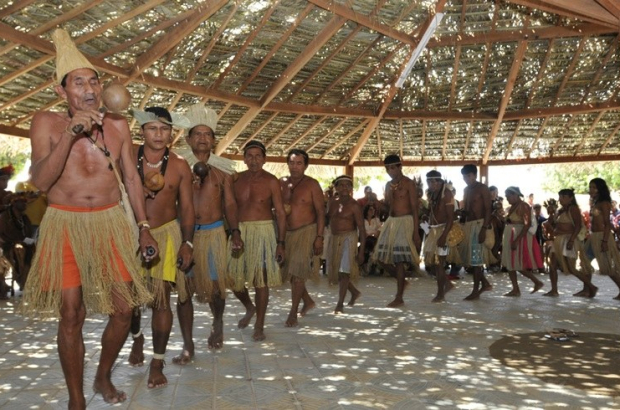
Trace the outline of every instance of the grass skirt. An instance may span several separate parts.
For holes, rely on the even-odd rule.
[[[599,266],[599,270],[601,274],[609,276],[620,276],[620,251],[618,250],[614,241],[614,236],[613,232],[609,232],[608,237],[608,248],[607,252],[602,252],[601,248],[604,232],[592,232],[590,236],[590,241],[593,252]]]
[[[236,291],[242,290],[246,284],[259,288],[277,286],[281,284],[281,275],[279,266],[276,261],[276,242],[275,225],[273,220],[260,221],[240,222],[239,227],[241,231],[241,238],[244,243],[244,248],[241,252],[237,251],[230,257],[228,266],[232,281],[232,288]],[[266,282],[264,273],[266,273]]]
[[[226,287],[231,285],[228,279],[227,272],[228,254],[226,229],[221,225],[212,229],[196,230],[194,234],[194,259],[195,263],[194,272],[194,282],[198,301],[204,301],[211,302],[215,288],[215,280],[217,283],[220,298],[225,300],[226,294]]]
[[[439,264],[437,252],[437,242],[440,237],[443,233],[445,229],[445,224],[435,226],[431,226],[428,234],[425,239],[423,247],[423,252],[425,264],[427,266],[433,266]],[[448,248],[448,255],[444,255],[447,257],[452,250],[452,248]]]
[[[419,256],[413,241],[413,217],[409,215],[398,217],[394,217],[390,216],[383,225],[375,249],[371,258],[372,261],[378,261],[387,264],[394,264],[403,262],[410,263],[416,266],[420,264]]]
[[[328,253],[328,278],[330,284],[337,284],[339,281],[340,268],[343,263],[343,256],[347,256],[349,261],[344,261],[344,264],[349,267],[349,272],[342,272],[349,275],[351,280],[356,281],[359,276],[359,268],[357,262],[357,258],[358,250],[357,246],[358,242],[358,232],[357,230],[344,233],[331,235]]]
[[[287,231],[286,237],[285,260],[284,265],[282,270],[283,282],[289,282],[293,276],[305,280],[311,279],[317,281],[319,278],[319,272],[321,263],[319,256],[314,256],[314,242],[317,236],[317,224],[310,224],[295,230]]]
[[[157,242],[159,249],[159,254],[157,258],[147,263],[142,260],[142,273],[154,298],[152,304],[153,308],[167,308],[168,301],[166,297],[166,286],[165,282],[170,282],[174,284],[178,295],[178,300],[182,303],[187,300],[188,295],[184,271],[177,269],[176,263],[178,251],[182,242],[180,227],[178,221],[175,219],[157,228],[151,229],[151,233],[153,237]]]
[[[114,305],[114,296],[131,307],[149,303],[152,298],[139,273],[138,259],[134,251],[133,240],[130,226],[121,207],[115,206],[91,212],[64,210],[49,206],[41,223],[37,249],[25,288],[22,310],[25,315],[40,317],[60,317],[61,297],[63,278],[63,244],[67,240],[74,254],[81,278],[83,302],[88,312],[110,314],[117,312],[121,306]],[[120,263],[124,264],[133,282],[133,286],[129,286],[124,281],[119,268]]]
[[[484,219],[477,219],[479,220],[469,221],[462,226],[465,236],[458,248],[460,253],[461,264],[466,267],[489,265],[496,263],[497,261],[488,247],[483,244],[478,244],[478,235],[483,227]],[[481,254],[481,258],[476,257],[474,254],[477,248]]]
[[[504,230],[502,248],[502,265],[509,271],[517,271],[539,269],[544,269],[541,249],[535,237],[528,232],[519,242],[516,250],[511,250],[511,244],[514,238],[516,238],[524,228],[524,224],[507,224]]]

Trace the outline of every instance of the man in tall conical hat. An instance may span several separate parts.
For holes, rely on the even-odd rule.
[[[40,226],[39,244],[25,288],[23,312],[37,317],[60,316],[57,341],[60,359],[69,392],[69,408],[86,408],[83,388],[84,360],[83,325],[87,311],[108,314],[110,319],[102,337],[102,352],[93,387],[109,404],[125,401],[127,396],[111,383],[111,369],[128,334],[133,306],[150,302],[150,296],[140,277],[135,256],[138,247],[147,260],[158,256],[157,244],[149,232],[140,178],[133,164],[129,128],[124,117],[100,113],[101,89],[97,71],[79,51],[64,30],[56,30],[52,36],[57,50],[56,84],[55,89],[59,96],[67,102],[68,108],[65,112],[37,112],[33,118],[30,130],[32,149],[32,183],[48,195],[49,206]],[[129,221],[129,215],[120,204],[121,193],[118,166],[133,212],[139,221],[140,231],[137,239],[132,233],[136,223]]]
[[[218,349],[223,347],[223,316],[225,305],[227,278],[227,262],[228,258],[227,241],[224,218],[231,233],[231,245],[233,249],[241,249],[243,245],[237,221],[237,206],[232,189],[233,183],[228,168],[212,165],[211,160],[216,143],[215,134],[217,123],[217,113],[201,104],[195,104],[184,114],[188,120],[188,133],[186,140],[192,150],[193,158],[189,162],[199,162],[206,166],[207,173],[203,178],[194,174],[193,186],[195,219],[194,246],[194,286],[199,300],[209,303],[214,318],[211,333],[208,339],[208,348]],[[185,365],[191,361],[195,352],[193,338],[193,302],[190,294],[187,300],[177,304],[177,312],[184,343],[183,352],[173,359],[174,364]],[[222,158],[223,161],[232,161]]]

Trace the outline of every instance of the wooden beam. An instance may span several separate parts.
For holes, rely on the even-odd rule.
[[[620,21],[620,3],[614,0],[596,0],[596,2],[604,8],[610,13],[614,16]]]
[[[433,48],[459,45],[463,46],[490,43],[509,43],[517,41],[536,41],[544,39],[572,38],[576,37],[595,36],[618,33],[619,27],[602,26],[598,24],[589,23],[583,24],[584,23],[567,26],[555,26],[539,28],[525,28],[513,30],[505,30],[486,32],[456,34],[451,36],[444,36],[430,40],[426,48]]]
[[[9,126],[1,124],[0,125],[0,134],[4,134],[6,135],[25,138],[29,138],[29,130],[13,126]]]
[[[467,151],[469,148],[471,137],[473,130],[473,121],[471,121],[470,120],[467,134],[464,148],[462,154],[462,160],[465,160],[466,155]]]
[[[576,19],[608,26],[618,28],[618,19],[598,3],[593,0],[572,0],[569,2],[565,0],[509,0],[510,2],[522,5],[536,9]]]
[[[378,23],[377,20],[356,12],[350,8],[332,1],[322,0],[308,0],[308,2],[312,3],[339,16],[355,22],[360,25],[406,44],[416,46],[419,40],[407,34],[394,29],[389,26]]]
[[[133,80],[160,58],[175,47],[178,43],[191,33],[202,23],[218,11],[222,7],[228,3],[228,0],[207,0],[207,2],[198,6],[193,12],[191,16],[184,21],[179,22],[175,27],[164,35],[146,51],[141,54],[136,60],[132,69],[126,81]]]
[[[260,101],[260,108],[255,108],[251,107],[237,123],[232,128],[220,142],[217,147],[215,153],[218,155],[225,151],[232,142],[253,119],[260,113],[261,109],[266,107],[277,95],[296,75],[324,44],[330,40],[332,36],[336,34],[345,23],[345,19],[338,17],[334,17],[326,25],[323,29],[305,48],[301,53],[282,73],[278,79],[276,79],[270,88],[263,96]]]
[[[602,152],[611,142],[611,141],[618,132],[620,129],[620,122],[611,132],[606,140],[600,148],[597,153],[597,157],[599,154],[600,156]]]
[[[522,124],[522,120],[519,120],[507,147],[505,152],[504,159],[507,159],[512,149],[512,147],[518,135],[518,133]]]
[[[609,101],[604,103],[578,105],[574,106],[565,106],[546,108],[527,109],[506,113],[503,119],[507,121],[523,119],[548,117],[572,114],[582,114],[601,111],[616,111],[620,109],[620,101],[612,102]]]
[[[522,62],[526,52],[528,43],[523,41],[522,40],[516,50],[511,69],[509,73],[506,86],[499,107],[498,117],[492,128],[487,142],[487,146],[484,153],[482,163],[487,164],[495,138],[503,120],[507,105],[510,99],[518,73],[519,73]]]
[[[0,110],[4,110],[40,92],[46,88],[52,86],[55,82],[52,80],[48,80],[25,93],[20,95],[13,99],[8,101],[2,105],[0,105]]]
[[[25,8],[36,1],[38,0],[18,0],[0,10],[0,19],[6,17],[19,11]]]
[[[403,158],[403,150],[404,140],[403,123],[402,118],[399,122],[399,132],[400,136],[399,141],[399,152],[400,158]]]
[[[424,159],[425,153],[425,149],[426,129],[427,127],[426,120],[422,120],[422,127],[421,146],[421,157],[423,161]]]
[[[596,127],[598,123],[605,113],[606,112],[601,112],[595,119],[588,130],[583,136],[580,142],[576,148],[573,154],[573,155],[578,156],[576,155],[580,152],[584,145],[586,141],[589,137]]]
[[[380,126],[377,126],[375,131],[376,131],[377,144],[378,154],[379,159],[383,158],[382,149],[381,135],[380,130]]]

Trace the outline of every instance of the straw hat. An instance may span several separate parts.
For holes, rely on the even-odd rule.
[[[60,84],[65,76],[72,71],[79,69],[86,68],[91,69],[99,74],[95,68],[83,54],[79,51],[69,35],[64,29],[56,29],[52,35],[52,39],[56,49],[56,65],[55,80],[57,84]]]
[[[204,106],[205,105],[201,103],[191,105],[185,115],[189,121],[189,127],[186,128],[190,129],[199,125],[204,125],[209,127],[215,134],[218,120],[218,114],[213,110]]]

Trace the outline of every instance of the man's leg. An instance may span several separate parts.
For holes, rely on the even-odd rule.
[[[193,293],[189,293],[186,301],[182,303],[177,300],[177,314],[183,340],[183,351],[177,356],[172,359],[173,363],[179,365],[184,365],[190,362],[194,356],[193,328],[194,314],[193,302],[192,301]]]
[[[303,305],[301,310],[299,313],[301,317],[305,316],[308,311],[312,309],[316,306],[316,304],[312,298],[310,297],[304,282],[304,290],[302,295]]]
[[[532,270],[524,270],[520,272],[534,283],[534,287],[532,291],[530,292],[531,294],[535,293],[543,287],[543,282],[540,281],[534,274]]]
[[[144,361],[143,347],[144,343],[144,336],[141,330],[141,310],[138,306],[133,309],[131,322],[130,329],[133,341],[131,351],[128,360],[129,364],[133,366],[141,366]]]
[[[208,347],[214,349],[219,349],[223,347],[223,317],[226,301],[222,296],[218,290],[213,293],[212,300],[209,304],[213,317],[212,331],[208,339]],[[218,281],[214,281],[214,289],[219,289]]]
[[[86,406],[83,388],[84,358],[85,350],[83,340],[82,329],[86,314],[82,299],[82,290],[80,286],[76,288],[66,289],[62,290],[62,304],[60,310],[61,317],[58,328],[57,342],[59,355],[61,364],[69,394],[68,409],[84,409]]]
[[[483,269],[482,265],[472,267],[473,271],[473,288],[472,292],[468,296],[463,299],[465,300],[478,300],[480,296],[482,289]]]
[[[102,349],[100,361],[96,374],[93,388],[96,393],[101,393],[105,401],[109,403],[116,403],[126,401],[126,395],[124,392],[117,390],[111,381],[111,372],[115,361],[128,335],[131,322],[132,309],[123,301],[118,296],[113,295],[114,301],[116,308],[116,312],[109,316],[109,320],[102,336]],[[125,286],[132,286],[131,282],[127,282]]]
[[[405,274],[404,263],[400,262],[395,265],[396,271],[395,269],[397,284],[397,292],[394,300],[387,305],[387,307],[398,307],[404,305],[403,296],[406,282],[405,278]]]
[[[158,388],[167,385],[167,379],[163,373],[164,361],[165,354],[172,326],[172,312],[170,306],[170,300],[171,284],[165,281],[165,299],[167,302],[165,307],[160,305],[158,308],[153,308],[152,330],[154,355],[151,361],[149,375],[147,383],[147,388]]]
[[[256,319],[254,333],[252,337],[254,341],[260,341],[265,340],[266,337],[264,333],[264,325],[266,313],[269,297],[269,288],[266,284],[264,287],[258,288],[255,287],[255,293]],[[267,283],[266,277],[264,282]]]
[[[299,304],[303,296],[305,288],[305,281],[301,278],[292,275],[291,281],[292,299],[292,306],[285,324],[286,327],[292,327],[297,326],[298,322],[297,317]]]
[[[439,257],[439,263],[431,267],[437,279],[437,285],[438,289],[437,296],[431,301],[435,303],[445,301],[445,293],[452,289],[454,285],[448,279],[444,268],[445,264],[445,256],[441,256],[443,257]]]
[[[553,297],[559,296],[558,287],[557,288],[558,283],[557,262],[554,255],[549,255],[548,258],[549,275],[551,287],[550,291],[544,294],[544,296],[548,296]]]
[[[238,323],[238,328],[242,329],[248,326],[252,318],[256,312],[256,306],[252,302],[248,290],[245,286],[242,291],[232,291],[237,298],[243,304],[246,309],[246,313],[242,319]]]
[[[336,307],[334,313],[338,314],[339,313],[343,313],[344,300],[346,296],[350,282],[350,278],[348,274],[344,273],[339,273],[339,285],[338,302]]]
[[[356,288],[350,280],[349,281],[347,289],[351,294],[351,298],[349,302],[348,301],[348,306],[354,306],[357,299],[361,296],[361,292]]]

